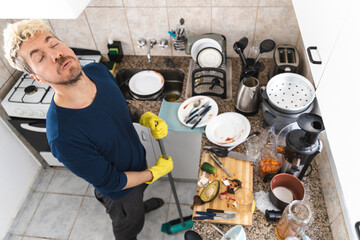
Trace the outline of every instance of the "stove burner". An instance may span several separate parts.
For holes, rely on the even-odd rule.
[[[27,86],[24,90],[26,95],[27,94],[30,95],[36,93],[37,91],[37,87],[33,85],[29,85],[31,86]]]

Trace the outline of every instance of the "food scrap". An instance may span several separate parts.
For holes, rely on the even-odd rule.
[[[266,175],[271,174],[276,174],[278,171],[280,167],[280,163],[278,162],[273,158],[266,157],[260,162],[260,166],[259,171],[261,177],[264,178]]]
[[[197,184],[199,187],[203,187],[207,186],[207,185],[209,182],[209,178],[206,177],[206,172],[204,171],[202,175],[197,183]]]

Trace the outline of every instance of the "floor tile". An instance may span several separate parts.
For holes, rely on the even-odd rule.
[[[193,204],[193,198],[195,194],[196,196],[196,190],[197,186],[195,182],[182,182],[176,181],[175,184],[175,186],[178,198],[180,203],[185,204]],[[170,203],[175,203],[175,199],[172,192],[171,194]]]
[[[179,216],[176,204],[170,204],[168,218],[167,222],[175,219],[179,219]],[[165,240],[175,240],[184,239],[184,235],[187,229],[176,233],[170,234],[165,234]],[[192,215],[192,211],[189,205],[181,205],[181,209],[183,217],[185,217],[191,215]]]
[[[89,183],[78,177],[72,173],[68,171],[56,171],[48,187],[47,192],[59,193],[74,194],[82,195],[85,194]]]
[[[29,237],[24,237],[20,240],[51,240],[48,238],[43,238]]]
[[[22,237],[20,236],[11,236],[11,237],[7,239],[9,240],[22,240]]]
[[[164,235],[161,231],[161,228],[162,224],[166,222],[166,218],[169,208],[169,204],[164,204],[162,207],[156,210],[150,212],[145,215],[145,223],[143,228],[141,232],[138,236],[138,240],[162,240]]]
[[[33,215],[36,210],[43,195],[43,193],[41,193],[33,192],[33,193],[28,203],[24,207],[17,223],[12,231],[12,233],[19,235],[23,235]]]
[[[149,184],[144,193],[144,200],[146,200],[153,197],[161,198],[165,201],[163,202],[169,202],[170,200],[170,191],[171,189],[169,181],[165,180],[158,180],[151,184]]]
[[[87,196],[91,196],[95,197],[94,192],[94,188],[90,183],[88,189],[86,193]]]
[[[54,174],[54,171],[52,170],[44,170],[44,171],[39,182],[38,183],[35,189],[35,191],[39,191],[44,192],[48,186],[50,182],[50,181]]]
[[[46,237],[51,238],[58,238],[65,239],[68,237],[81,203],[83,197],[78,196],[74,196],[54,194],[44,194],[44,196],[40,203],[38,208],[35,213],[26,232],[26,236]]]
[[[112,225],[111,220],[105,209],[95,198],[91,197],[86,197],[82,205],[69,239],[70,240],[110,240],[115,238],[112,231]]]

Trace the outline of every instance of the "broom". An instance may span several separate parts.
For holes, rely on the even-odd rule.
[[[179,219],[172,220],[166,223],[162,224],[161,231],[168,234],[172,234],[192,227],[194,223],[192,219],[192,215],[185,217],[186,218],[183,217],[175,187],[171,172],[169,172],[168,175],[169,181],[172,189],[176,204],[179,215]],[[162,155],[164,159],[167,159],[167,157],[164,145],[162,139],[158,139],[159,144]]]

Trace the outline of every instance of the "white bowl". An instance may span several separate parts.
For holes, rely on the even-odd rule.
[[[214,39],[208,38],[203,38],[201,39],[196,41],[192,46],[191,51],[191,55],[194,61],[197,61],[197,56],[202,49],[211,47],[214,48],[215,48],[221,52],[222,52],[222,48],[220,44],[216,41]]]

